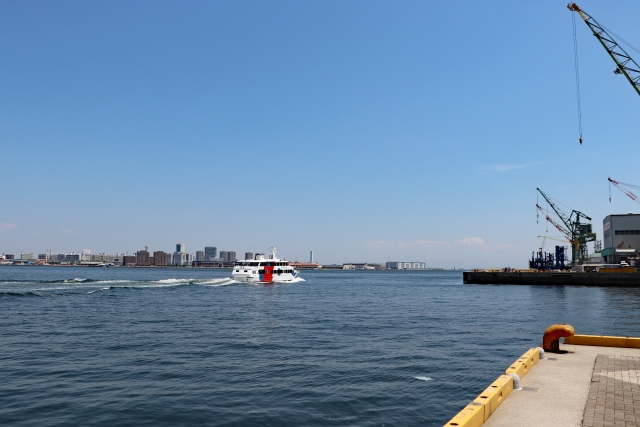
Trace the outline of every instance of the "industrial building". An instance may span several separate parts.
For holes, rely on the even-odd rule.
[[[623,261],[629,262],[630,264],[635,265],[635,260],[638,258],[640,250],[640,214],[625,214],[607,215],[603,221],[603,230],[604,234],[603,245],[603,249],[601,255],[605,264],[617,264]]]
[[[386,262],[386,269],[405,270],[422,270],[426,269],[426,264],[423,262]]]

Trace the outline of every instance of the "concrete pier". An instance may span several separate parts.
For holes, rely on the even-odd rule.
[[[506,272],[498,271],[494,272],[488,271],[468,271],[463,273],[463,282],[466,284],[486,284],[551,285],[603,286],[612,287],[640,287],[640,273],[600,273],[592,272],[588,273],[572,272],[520,272],[516,271]]]
[[[539,360],[521,382],[523,390],[514,390],[483,424],[487,427],[546,427],[640,427],[640,349],[575,345],[561,345],[561,349],[568,352],[563,354],[547,354],[548,358]]]

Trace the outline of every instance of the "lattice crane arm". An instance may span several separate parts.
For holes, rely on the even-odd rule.
[[[585,22],[613,60],[617,67],[614,72],[617,74],[623,74],[634,88],[636,92],[640,95],[640,67],[599,23],[592,17],[583,10],[575,3],[569,3],[567,6],[569,10],[578,13]]]
[[[537,190],[543,197],[565,225],[566,229],[571,233],[572,231],[572,227],[570,217],[567,217],[564,213],[560,208],[556,206],[548,195],[538,188]],[[543,211],[545,214],[546,215],[546,211]]]
[[[629,190],[621,183],[617,181],[612,179],[609,176],[608,181],[613,184],[625,194],[633,200],[638,203],[640,203],[640,199],[633,193]]]
[[[552,237],[546,236],[538,236],[538,238],[544,238],[550,240],[558,241],[561,242],[565,242],[565,240]]]
[[[573,236],[570,231],[565,229],[559,224],[551,218],[545,210],[538,204],[536,204],[536,206],[543,214],[550,223],[555,226],[558,231],[561,232],[570,243],[573,243]]]

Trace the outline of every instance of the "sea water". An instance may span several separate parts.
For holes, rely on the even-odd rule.
[[[232,426],[441,426],[476,396],[528,348],[540,345],[543,331],[553,323],[570,323],[583,334],[640,335],[640,289],[587,287],[462,285],[462,272],[398,271],[303,271],[304,283],[269,285],[242,284],[232,281],[228,270],[47,267],[0,267],[0,425],[167,426],[185,425]]]

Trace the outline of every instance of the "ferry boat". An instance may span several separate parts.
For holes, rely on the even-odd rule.
[[[297,281],[299,272],[292,267],[288,261],[276,258],[276,248],[271,246],[271,252],[266,259],[263,254],[257,254],[254,259],[246,259],[241,261],[237,261],[232,273],[232,279],[240,282],[263,283],[276,283]]]

